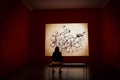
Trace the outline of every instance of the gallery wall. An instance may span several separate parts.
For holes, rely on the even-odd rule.
[[[29,47],[28,43],[29,45],[28,37],[29,39],[28,35],[29,31],[29,13],[30,13],[27,7],[19,0],[1,0],[2,4],[1,2],[2,6],[0,8],[1,8],[0,17],[1,17],[0,20],[1,21],[0,28],[0,76],[3,76],[21,67],[27,63],[29,62],[29,56],[28,52]]]
[[[45,24],[52,23],[88,23],[88,27],[89,47],[89,56],[85,57],[81,56],[75,57],[69,56],[71,57],[64,57],[64,62],[80,62],[97,63],[103,61],[108,64],[119,69],[120,69],[120,63],[119,65],[120,57],[120,46],[119,48],[120,42],[120,37],[119,35],[120,31],[119,17],[120,19],[119,4],[119,0],[110,0],[110,1],[102,10],[98,9],[79,9],[59,10],[33,10],[32,12],[19,0],[0,0],[0,51],[0,76],[3,76],[21,67],[30,62],[49,62],[51,61],[51,57],[45,56]]]
[[[102,52],[104,59],[103,57],[104,62],[105,62],[110,65],[119,69],[120,69],[120,63],[119,65],[120,61],[120,19],[119,21],[120,17],[120,13],[119,8],[120,10],[119,0],[110,0],[110,2],[106,5],[102,11],[102,42],[103,52]]]
[[[36,62],[49,62],[51,61],[51,57],[49,57],[45,56],[45,24],[52,23],[88,23],[88,28],[89,44],[89,56],[85,57],[81,56],[77,57],[64,57],[64,62],[95,62],[100,62],[102,60],[101,51],[101,14],[99,9],[72,9],[68,10],[34,10],[31,17],[31,28],[30,26],[31,34],[31,43],[30,41],[31,51],[29,52],[33,53],[32,58],[33,61]]]

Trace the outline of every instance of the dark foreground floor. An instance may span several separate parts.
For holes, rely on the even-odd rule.
[[[91,64],[83,66],[82,66],[75,64],[75,67],[73,63],[71,67],[70,64],[62,67],[62,73],[59,73],[59,67],[56,67],[55,70],[54,74],[52,71],[52,67],[46,64],[30,64],[32,65],[28,65],[21,69],[8,75],[1,79],[4,80],[120,80],[120,71],[117,70],[107,65],[103,64]]]

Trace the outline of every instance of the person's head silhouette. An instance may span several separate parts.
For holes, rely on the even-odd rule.
[[[55,48],[55,52],[59,52],[59,47],[57,45]]]

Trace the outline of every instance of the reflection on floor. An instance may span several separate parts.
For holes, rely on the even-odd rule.
[[[84,66],[76,66],[78,65],[72,66],[68,66],[70,65],[64,66],[62,68],[62,73],[59,73],[59,67],[57,67],[56,66],[55,71],[56,72],[52,73],[52,67],[47,64],[32,64],[27,66],[26,66],[23,68],[3,78],[3,80],[120,80],[120,71],[117,70],[111,67],[104,64],[91,64]]]
[[[46,67],[45,72],[45,80],[89,80],[89,69],[86,68],[88,67],[64,67],[63,66],[62,71],[63,72],[59,73],[59,67],[57,67],[55,68],[55,72],[52,72],[52,67]]]

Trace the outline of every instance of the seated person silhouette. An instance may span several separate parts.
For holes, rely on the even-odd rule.
[[[52,63],[53,67],[52,68],[52,72],[54,72],[54,68],[55,66],[59,66],[59,73],[63,72],[61,70],[63,58],[61,52],[59,51],[59,47],[57,47],[59,46],[55,47],[55,49],[52,55]]]

